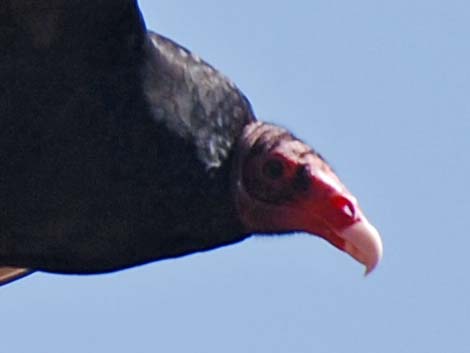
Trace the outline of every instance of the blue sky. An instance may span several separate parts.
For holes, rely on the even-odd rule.
[[[287,126],[322,153],[330,162],[351,191],[359,198],[362,208],[382,234],[385,250],[383,262],[372,275],[364,279],[362,267],[318,238],[305,235],[272,238],[259,237],[215,251],[157,263],[109,275],[81,277],[38,274],[0,289],[1,351],[10,353],[101,352],[194,352],[373,353],[415,353],[470,352],[470,281],[469,277],[470,213],[468,186],[470,139],[470,3],[466,1],[291,1],[217,1],[140,0],[149,27],[187,46],[232,78],[250,99],[259,118]]]

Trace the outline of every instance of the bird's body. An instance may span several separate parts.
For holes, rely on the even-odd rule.
[[[189,51],[166,38],[147,31],[135,1],[26,1],[10,0],[0,4],[0,226],[0,265],[64,273],[94,273],[115,270],[150,261],[182,255],[240,241],[255,231],[239,216],[240,208],[234,184],[234,171],[237,167],[237,148],[248,125],[257,124],[248,100],[229,80]]]

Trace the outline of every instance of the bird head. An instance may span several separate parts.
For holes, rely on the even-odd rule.
[[[260,122],[254,122],[246,126],[239,141],[238,155],[236,159],[236,171],[233,185],[238,212],[246,232],[275,234],[302,231],[321,237],[339,249],[347,253],[366,267],[366,275],[374,269],[382,257],[382,243],[378,232],[368,221],[361,210],[356,199],[346,188],[325,160],[311,148],[284,129],[274,125]]]

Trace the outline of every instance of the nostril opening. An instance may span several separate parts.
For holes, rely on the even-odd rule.
[[[343,206],[343,212],[351,218],[355,217],[354,216],[354,211],[351,205],[349,204],[347,204]]]
[[[342,196],[338,196],[334,197],[333,202],[337,209],[338,209],[345,215],[349,218],[355,218],[355,208],[352,202],[348,199]]]

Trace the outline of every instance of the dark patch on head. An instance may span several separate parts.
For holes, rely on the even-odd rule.
[[[293,188],[297,191],[308,191],[311,185],[311,181],[309,167],[308,165],[302,165],[297,168],[297,170],[295,176],[293,180]]]
[[[327,164],[329,165],[328,161],[319,153],[315,151],[312,148],[312,151],[315,155],[316,156],[321,160]]]

